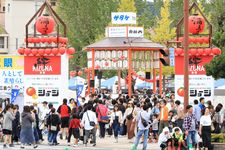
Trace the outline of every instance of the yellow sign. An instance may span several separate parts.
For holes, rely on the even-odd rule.
[[[22,56],[13,56],[3,55],[5,56],[0,56],[0,69],[15,69],[15,70],[19,69],[23,69],[24,67],[24,57]]]

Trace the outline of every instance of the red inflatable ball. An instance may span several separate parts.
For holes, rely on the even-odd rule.
[[[24,48],[19,48],[18,51],[19,54],[22,55],[24,54]]]
[[[65,52],[66,50],[66,48],[62,47],[60,49],[59,47],[59,52],[62,56]]]
[[[50,55],[52,51],[50,48],[45,49],[45,52],[43,52],[47,55]]]
[[[38,19],[37,19],[35,24],[36,28],[36,30],[40,33],[44,35],[52,33],[54,29],[55,23],[55,22],[52,16],[45,15],[43,16],[38,17]]]
[[[25,55],[27,55],[31,54],[31,50],[28,48],[26,48],[24,52]]]
[[[52,50],[52,54],[55,55],[57,55],[59,52],[58,48],[53,48]]]
[[[75,49],[71,47],[72,48],[68,48],[67,50],[67,54],[71,55],[75,53]]]
[[[203,17],[198,15],[192,15],[194,16],[190,16],[189,19],[189,32],[193,34],[198,34],[204,31],[205,23],[205,21]]]
[[[204,49],[200,48],[196,50],[198,51],[197,52],[199,56],[203,55],[204,51]]]
[[[31,51],[32,55],[36,56],[38,54],[38,50],[36,49],[31,49]]]
[[[204,55],[207,56],[211,54],[212,49],[211,48],[207,48],[205,49],[204,50]]]

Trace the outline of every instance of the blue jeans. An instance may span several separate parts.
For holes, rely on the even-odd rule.
[[[187,139],[186,143],[187,141],[187,145],[189,149],[189,144],[192,144],[193,147],[195,143],[196,145],[196,138],[195,140],[196,132],[197,131],[189,131],[188,134]]]
[[[39,141],[39,137],[37,128],[33,128],[33,131],[35,142],[38,142]]]
[[[112,127],[113,127],[114,137],[117,138],[118,138],[118,136],[120,128],[120,124],[117,122],[113,122]]]
[[[55,143],[56,145],[57,141],[57,136],[58,132],[59,131],[55,132],[56,131],[52,132],[50,130],[49,135],[49,142],[51,143]]]
[[[146,130],[138,130],[138,131],[134,144],[134,148],[136,149],[143,134],[144,134],[144,137],[143,146],[142,150],[146,150],[147,148],[147,143],[148,137],[149,129],[144,129]]]

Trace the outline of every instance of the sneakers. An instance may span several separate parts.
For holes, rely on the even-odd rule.
[[[3,148],[8,148],[6,144],[3,144]]]
[[[70,143],[67,143],[67,146],[70,146]]]
[[[131,149],[133,150],[137,150],[137,148],[135,146]]]
[[[35,150],[38,146],[39,145],[34,145],[33,147]]]
[[[9,147],[15,147],[14,144],[9,144]]]
[[[23,145],[21,145],[20,148],[23,149],[26,147]]]
[[[95,147],[96,145],[96,143],[95,143],[91,146]]]

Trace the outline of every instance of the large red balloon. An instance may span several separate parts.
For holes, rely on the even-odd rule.
[[[40,33],[45,35],[48,34],[52,33],[54,29],[55,23],[55,22],[52,16],[40,16],[36,21],[36,30]]]
[[[205,25],[205,21],[203,17],[198,15],[193,15],[195,16],[190,16],[189,19],[189,32],[193,34],[198,34],[202,32],[203,32]]]

